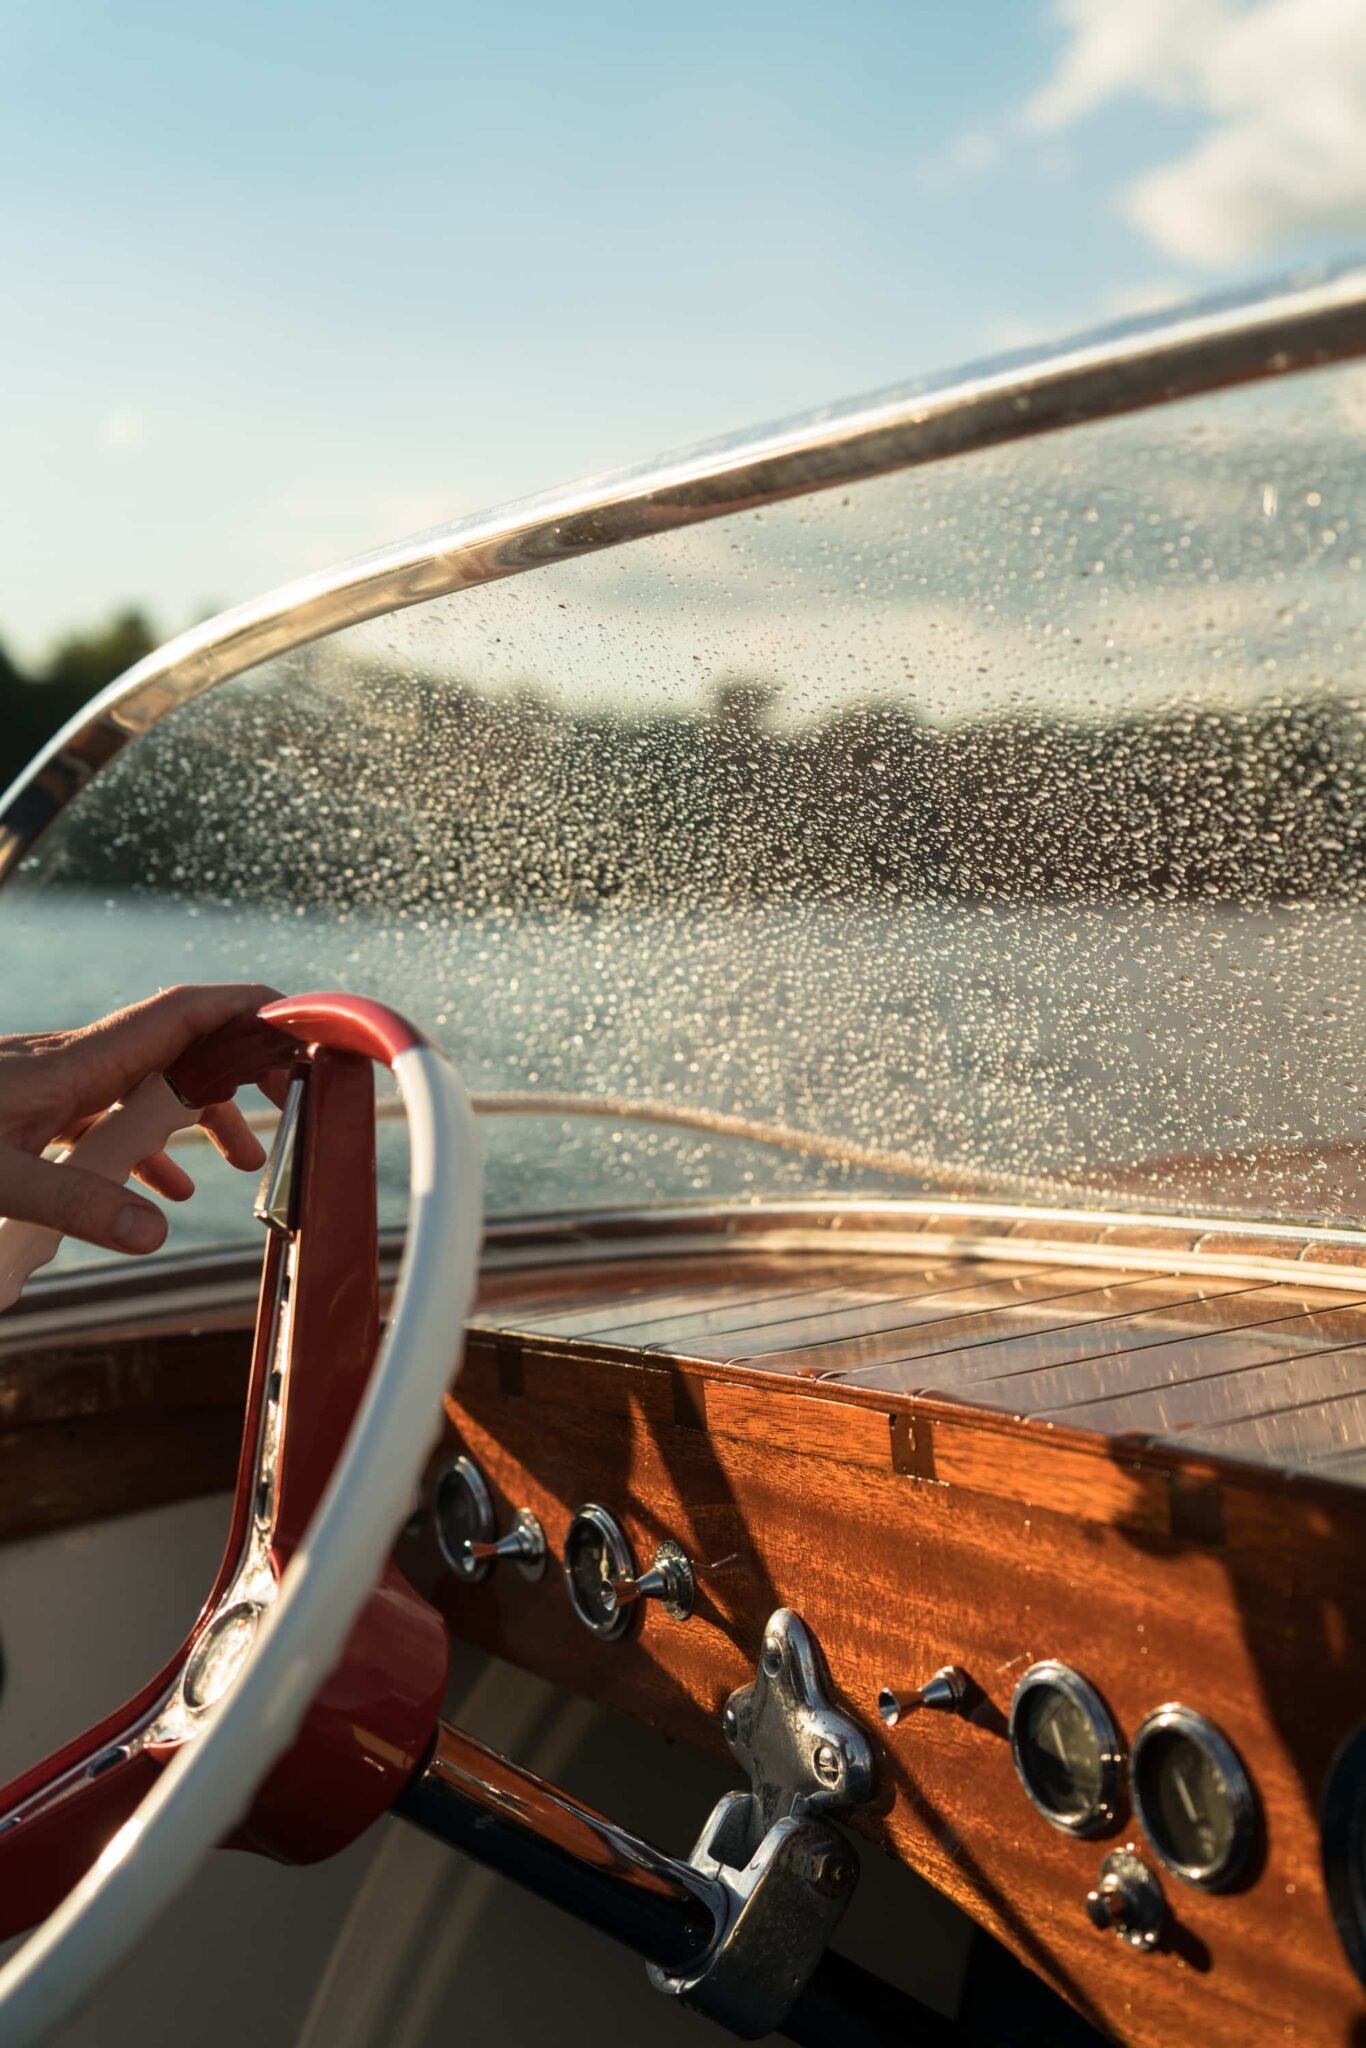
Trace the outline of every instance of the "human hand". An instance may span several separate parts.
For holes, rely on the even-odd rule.
[[[0,1036],[0,1217],[44,1226],[104,1248],[129,1253],[154,1252],[166,1239],[167,1221],[157,1205],[99,1174],[40,1156],[52,1143],[72,1143],[97,1115],[128,1096],[146,1075],[162,1071],[196,1039],[276,998],[278,992],[267,986],[242,984],[176,987],[76,1031]],[[228,1102],[205,1108],[198,1119],[225,1160],[246,1171],[260,1170],[266,1155],[236,1106]],[[166,1200],[183,1201],[192,1194],[194,1183],[182,1167],[163,1152],[138,1163],[136,1177]]]

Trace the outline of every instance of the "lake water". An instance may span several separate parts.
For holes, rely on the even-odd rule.
[[[71,1025],[174,979],[236,977],[368,991],[407,1010],[445,1041],[473,1089],[610,1094],[755,1117],[897,1155],[907,1172],[883,1174],[657,1126],[538,1117],[485,1124],[492,1210],[931,1187],[966,1175],[1037,1200],[1080,1185],[1124,1200],[1334,1222],[1361,1217],[1366,1011],[1366,866],[1358,825],[1366,808],[1360,367],[1346,365],[866,480],[463,588],[284,653],[178,707],[99,773],[0,897],[0,1027]],[[249,1192],[211,1170],[172,1242],[241,1234]],[[399,1131],[385,1135],[386,1214],[400,1204]],[[75,885],[107,874],[147,893],[82,896]]]
[[[1355,907],[1311,905],[1259,912],[1184,904],[1103,907],[902,904],[884,912],[843,906],[755,907],[685,916],[483,914],[429,922],[77,893],[22,877],[0,899],[0,1030],[73,1026],[176,979],[267,979],[284,988],[342,986],[386,997],[444,1039],[473,1090],[608,1092],[741,1113],[899,1153],[927,1168],[990,1170],[1037,1197],[1050,1175],[1094,1183],[1098,1169],[1139,1169],[1129,1192],[1160,1206],[1203,1203],[1258,1213],[1349,1221],[1362,1211],[1353,1147],[1361,1132],[1366,921]],[[674,1130],[551,1116],[484,1122],[489,1208],[499,1213],[665,1200],[921,1191],[926,1181]],[[251,1233],[249,1185],[203,1150],[201,1194],[173,1216],[172,1248]],[[403,1133],[386,1125],[381,1140],[384,1215],[402,1213]],[[1264,1170],[1211,1183],[1187,1157],[1212,1151],[1260,1154]]]

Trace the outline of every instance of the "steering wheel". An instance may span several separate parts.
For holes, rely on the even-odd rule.
[[[111,1964],[147,1930],[213,1846],[226,1842],[289,1861],[312,1861],[342,1848],[388,1808],[423,1760],[436,1728],[448,1669],[445,1627],[388,1561],[460,1360],[460,1334],[475,1282],[481,1223],[479,1152],[467,1095],[445,1056],[391,1009],[356,996],[319,994],[280,1001],[194,1045],[166,1074],[182,1121],[272,1069],[289,1069],[288,1093],[258,1212],[268,1229],[231,1526],[217,1580],[195,1625],[172,1661],[124,1706],[0,1791],[0,1936],[48,1918],[0,1971],[0,2036],[9,2048],[25,2048],[70,2014]],[[380,1345],[372,1061],[393,1071],[409,1125],[409,1220],[387,1331]],[[99,1124],[106,1155],[119,1148],[118,1118],[138,1115],[135,1097]],[[129,1167],[145,1154],[146,1130],[127,1130],[120,1142]]]

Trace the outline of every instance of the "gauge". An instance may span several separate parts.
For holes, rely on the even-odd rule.
[[[563,1562],[570,1599],[578,1616],[594,1634],[607,1640],[621,1636],[630,1624],[634,1606],[617,1602],[612,1582],[636,1579],[637,1569],[632,1550],[619,1524],[606,1509],[590,1503],[579,1510],[571,1520],[564,1543]]]
[[[1212,1723],[1192,1709],[1171,1702],[1148,1716],[1135,1733],[1131,1757],[1131,1783],[1135,1807],[1153,1850],[1164,1865],[1185,1882],[1220,1890],[1235,1881],[1246,1867],[1254,1845],[1256,1808],[1252,1788],[1242,1763],[1229,1742]]]
[[[1333,1760],[1324,1792],[1321,1821],[1323,1870],[1333,1917],[1348,1959],[1359,1978],[1366,1984],[1366,1726],[1360,1727],[1342,1746]]]
[[[256,1637],[261,1611],[256,1603],[243,1602],[227,1609],[215,1617],[199,1638],[186,1665],[182,1690],[186,1706],[195,1714],[203,1713],[218,1702],[230,1689],[246,1661]]]
[[[1122,1755],[1113,1720],[1095,1688],[1069,1666],[1050,1660],[1029,1667],[1016,1686],[1010,1714],[1010,1740],[1016,1768],[1026,1791],[1036,1808],[1052,1826],[1076,1836],[1091,1836],[1104,1832],[1116,1819],[1120,1800]]]
[[[484,1579],[490,1567],[488,1562],[471,1555],[470,1544],[491,1544],[496,1534],[495,1512],[490,1490],[478,1465],[467,1456],[459,1456],[440,1476],[435,1493],[435,1523],[439,1546],[449,1567],[470,1583]]]

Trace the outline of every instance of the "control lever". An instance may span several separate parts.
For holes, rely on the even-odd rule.
[[[961,1668],[950,1665],[937,1670],[924,1685],[912,1691],[901,1693],[890,1687],[881,1688],[877,1696],[877,1711],[885,1725],[894,1729],[903,1720],[917,1711],[926,1710],[956,1714],[963,1711],[969,1688],[968,1676]]]
[[[655,1984],[747,2040],[778,2031],[804,2048],[826,2048],[834,2040],[884,2048],[945,2048],[961,2039],[954,2025],[826,1949],[859,1877],[856,1851],[830,1818],[872,1797],[874,1760],[868,1738],[831,1702],[817,1642],[796,1614],[780,1608],[768,1620],[755,1681],[731,1695],[722,1720],[728,1746],[749,1775],[751,1790],[727,1794],[713,1811],[689,1862],[670,1856],[454,1728],[441,1726],[428,1762],[399,1796],[394,1812],[628,1945],[647,1960]]]
[[[514,1562],[527,1579],[539,1579],[545,1570],[547,1547],[543,1527],[539,1519],[529,1510],[520,1508],[517,1512],[512,1528],[501,1537],[491,1540],[466,1539],[461,1552],[475,1565],[505,1561]]]
[[[749,2040],[779,2028],[821,1961],[858,1882],[858,1853],[830,1818],[871,1800],[874,1783],[873,1747],[860,1727],[833,1703],[818,1643],[796,1612],[779,1608],[767,1621],[755,1681],[729,1696],[721,1724],[729,1749],[749,1775],[751,1790],[723,1796],[707,1820],[690,1859],[693,1870],[725,1889],[729,1902],[726,1924],[709,1953],[692,1970],[649,1967],[655,1985]]]
[[[666,1539],[657,1549],[649,1569],[633,1578],[620,1576],[607,1580],[604,1603],[609,1613],[618,1613],[642,1600],[657,1599],[672,1618],[683,1621],[692,1613],[695,1597],[695,1576],[691,1562],[677,1543]]]

